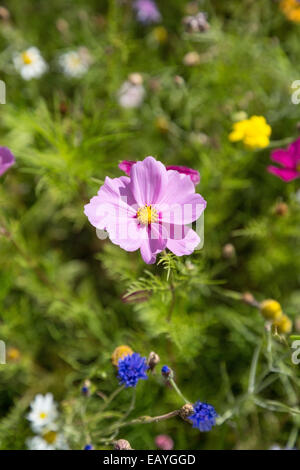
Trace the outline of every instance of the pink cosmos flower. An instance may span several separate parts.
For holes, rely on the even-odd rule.
[[[272,166],[268,166],[268,171],[273,174],[274,174],[284,181],[289,182],[295,179],[300,177],[300,138],[299,138],[289,146],[287,150],[281,149],[276,150],[271,153],[271,159],[276,162],[280,164],[283,168]]]
[[[11,151],[6,147],[0,147],[0,176],[8,170],[15,162],[15,158]]]
[[[195,187],[190,177],[173,170],[169,170],[160,162],[150,156],[133,165],[130,172],[130,177],[124,176],[113,179],[106,177],[105,182],[98,192],[85,207],[84,211],[91,224],[100,230],[106,230],[111,241],[125,250],[130,252],[140,249],[143,260],[148,264],[155,263],[157,254],[167,248],[177,256],[188,255],[192,253],[200,242],[198,234],[188,225],[199,218],[206,206],[206,202],[200,194],[195,193]]]
[[[175,166],[170,165],[172,166],[166,166],[167,171],[168,170],[174,170],[179,172],[180,173],[188,175],[196,186],[200,181],[200,175],[198,171],[184,166]],[[123,171],[129,176],[130,176],[130,172],[132,167],[136,162],[137,161],[128,160],[124,160],[119,164],[119,168]]]

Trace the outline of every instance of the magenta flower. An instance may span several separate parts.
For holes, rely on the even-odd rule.
[[[0,147],[0,176],[6,172],[15,162],[15,157],[7,147]]]
[[[289,146],[287,150],[281,149],[276,150],[271,153],[271,159],[276,162],[280,164],[282,168],[271,166],[268,167],[268,171],[273,174],[274,174],[284,181],[289,182],[295,179],[300,177],[300,138],[299,138]]]
[[[136,0],[134,4],[134,7],[137,13],[137,18],[140,22],[145,23],[156,23],[160,21],[161,19],[161,15],[154,1],[152,0]]]
[[[167,248],[177,256],[188,255],[192,253],[200,242],[198,234],[188,225],[199,218],[206,206],[206,202],[200,194],[195,193],[195,187],[189,176],[173,170],[169,170],[160,162],[150,156],[132,165],[130,177],[124,176],[113,179],[106,177],[105,182],[98,192],[85,207],[84,211],[91,224],[100,230],[106,230],[111,241],[125,250],[130,252],[140,249],[143,260],[148,264],[155,263],[157,254]]]
[[[200,181],[200,175],[198,171],[184,166],[175,166],[170,165],[172,166],[166,166],[167,171],[168,170],[174,170],[179,172],[180,173],[188,175],[196,186]],[[119,164],[119,168],[123,171],[129,176],[130,176],[130,172],[132,167],[136,162],[137,161],[125,160]]]

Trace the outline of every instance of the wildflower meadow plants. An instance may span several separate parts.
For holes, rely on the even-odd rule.
[[[0,449],[62,450],[199,449],[242,449],[299,448],[300,383],[299,366],[291,359],[300,334],[300,302],[299,106],[291,102],[292,84],[299,77],[299,2],[283,1],[246,2],[133,0],[77,1],[70,9],[67,0],[52,0],[35,9],[31,0],[12,0],[0,9],[0,77],[6,86],[6,105],[1,105],[0,190],[0,342],[5,345],[6,357],[0,367]]]

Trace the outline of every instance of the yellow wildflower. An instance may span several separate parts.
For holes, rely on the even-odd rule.
[[[18,361],[20,359],[21,355],[21,354],[18,348],[14,347],[10,347],[7,352],[7,359],[10,361]]]
[[[134,354],[133,353],[133,351],[129,346],[125,345],[120,345],[122,346],[118,346],[114,351],[111,358],[112,360],[113,365],[118,366],[118,363],[120,359],[122,359],[128,355]]]
[[[260,308],[261,312],[265,319],[274,321],[279,319],[283,316],[282,311],[281,305],[277,301],[272,299],[269,299],[264,301],[260,304]]]
[[[232,142],[242,141],[248,147],[253,149],[258,148],[264,148],[268,146],[270,141],[269,138],[271,134],[271,127],[267,124],[266,119],[262,116],[253,116],[249,119],[245,119],[238,122],[234,123],[233,127],[233,131],[229,135],[229,140]]]
[[[160,43],[164,43],[167,41],[168,37],[168,33],[166,29],[162,26],[158,26],[153,29],[152,33],[155,40]]]
[[[291,332],[292,328],[292,322],[288,317],[288,316],[284,314],[277,320],[273,323],[274,327],[276,328],[278,333],[283,334],[287,334]]]
[[[281,10],[288,19],[294,22],[300,23],[300,2],[296,0],[281,0],[280,4],[280,8]]]

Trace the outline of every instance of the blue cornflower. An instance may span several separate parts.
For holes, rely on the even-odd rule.
[[[133,354],[125,356],[124,358],[119,360],[118,365],[118,377],[120,380],[120,384],[122,384],[126,387],[135,387],[140,379],[148,379],[146,372],[149,367],[147,364],[146,358],[137,353],[133,353]]]
[[[209,404],[198,401],[193,405],[194,410],[194,414],[188,417],[192,422],[194,428],[198,428],[201,432],[210,431],[215,424],[216,426],[216,417],[218,416],[213,406]]]

